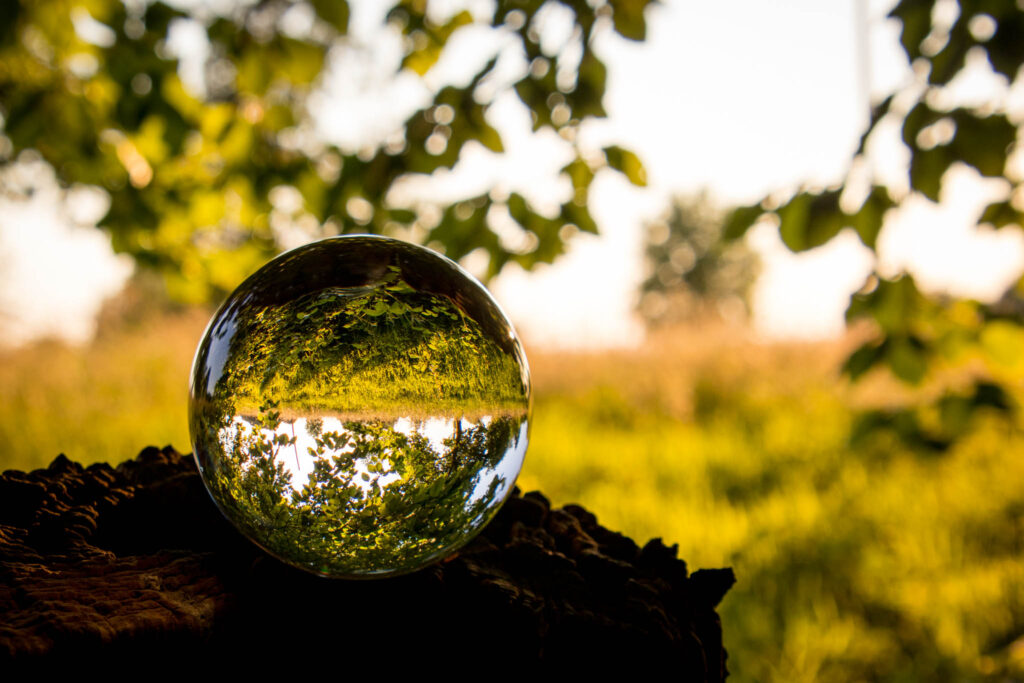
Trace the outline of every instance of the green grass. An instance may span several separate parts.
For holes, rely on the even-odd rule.
[[[551,392],[538,391],[531,444],[521,486],[541,488],[557,503],[584,502],[606,526],[624,531],[641,542],[655,535],[677,544],[692,568],[732,565],[739,581],[720,607],[733,674],[739,681],[888,681],[983,680],[1024,673],[1024,607],[1024,459],[1016,456],[1024,446],[1021,429],[984,415],[968,436],[943,455],[917,454],[882,436],[858,452],[848,447],[852,403],[866,400],[818,361],[839,356],[827,348],[810,356],[748,346],[738,361],[733,353],[705,354],[679,369],[667,355],[647,370],[662,379],[649,386],[637,381],[636,356],[589,360],[591,382],[557,383]]]
[[[210,400],[222,411],[253,413],[269,400],[284,410],[308,412],[352,412],[364,414],[408,414],[425,408],[445,415],[478,414],[492,411],[523,412],[527,406],[526,388],[518,361],[518,352],[503,333],[495,339],[481,325],[463,314],[450,300],[442,296],[417,292],[399,278],[396,267],[391,279],[357,294],[327,290],[279,305],[229,307],[236,329]],[[216,357],[215,342],[208,349],[209,358]]]
[[[1024,674],[1024,482],[1024,435],[1020,427],[983,414],[966,437],[943,455],[916,453],[883,434],[853,450],[848,441],[853,407],[909,399],[878,378],[852,388],[837,377],[845,346],[761,347],[736,337],[701,331],[655,341],[640,351],[591,355],[531,355],[536,389],[530,448],[519,486],[542,489],[556,504],[579,502],[593,510],[605,526],[626,532],[641,543],[656,535],[677,544],[691,568],[733,566],[739,581],[720,606],[731,670],[736,681],[963,681],[1020,679]],[[204,321],[202,317],[170,320],[140,331],[109,335],[103,343],[78,351],[49,346],[5,354],[0,369],[0,467],[44,466],[60,451],[82,461],[123,460],[148,444],[169,442],[186,451],[185,393],[189,363]]]

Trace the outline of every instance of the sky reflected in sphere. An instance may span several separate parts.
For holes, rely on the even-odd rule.
[[[383,237],[347,236],[320,241],[283,254],[254,274],[229,297],[211,321],[197,352],[191,377],[190,426],[197,462],[205,484],[221,510],[250,539],[283,561],[319,574],[351,578],[392,575],[416,570],[455,551],[485,526],[510,493],[523,462],[529,433],[530,381],[524,351],[510,323],[486,290],[449,260],[425,248]]]

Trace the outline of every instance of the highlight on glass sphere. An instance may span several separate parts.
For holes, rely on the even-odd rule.
[[[285,253],[265,265],[233,292],[211,320],[197,351],[191,375],[189,415],[194,452],[204,482],[223,514],[251,540],[286,563],[326,576],[354,578],[386,576],[413,571],[452,553],[482,529],[510,494],[527,449],[531,382],[523,349],[507,317],[484,288],[449,259],[423,247],[380,236],[343,236],[322,240]]]

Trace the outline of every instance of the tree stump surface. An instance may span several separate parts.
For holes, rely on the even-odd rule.
[[[722,681],[727,675],[720,623],[714,608],[734,581],[730,568],[689,572],[675,549],[655,538],[641,548],[629,538],[599,525],[594,515],[576,504],[553,509],[541,493],[513,494],[487,529],[450,559],[403,577],[365,581],[327,580],[284,565],[249,542],[222,517],[205,490],[192,457],[151,446],[115,468],[100,463],[85,468],[61,455],[48,468],[31,472],[7,471],[0,478],[0,666],[98,665],[142,663],[146,667],[207,665],[287,668],[293,663],[335,661],[338,672],[360,667],[382,671],[405,667],[436,671],[487,665],[489,672],[609,671],[625,665],[638,672],[664,670],[674,680]]]

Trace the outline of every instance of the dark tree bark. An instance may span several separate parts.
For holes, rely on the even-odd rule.
[[[325,664],[334,672],[457,671],[456,679],[503,677],[511,673],[608,672],[626,667],[637,673],[664,671],[675,680],[720,681],[727,675],[719,621],[714,608],[734,581],[731,569],[688,572],[685,563],[657,538],[640,548],[631,539],[599,526],[594,515],[576,505],[553,510],[541,493],[515,494],[481,535],[454,557],[406,577],[358,582],[317,578],[284,565],[249,543],[222,518],[205,491],[191,457],[151,447],[115,469],[102,463],[85,468],[60,455],[48,469],[25,473],[10,470],[0,477],[0,671],[22,666],[36,671],[60,664],[83,667],[142,666],[152,672],[185,666],[258,671],[289,668],[306,676]]]

